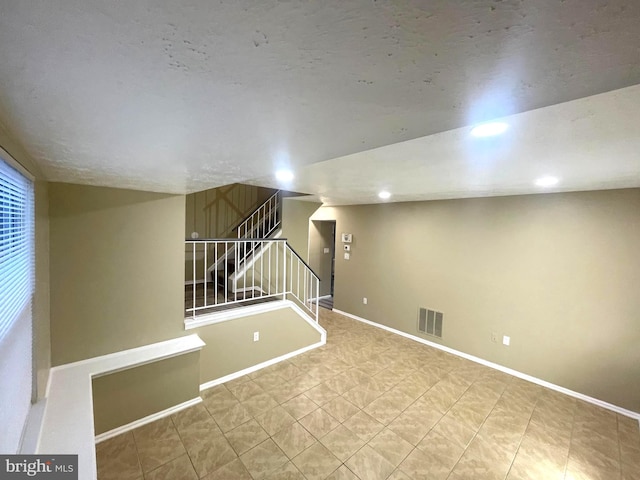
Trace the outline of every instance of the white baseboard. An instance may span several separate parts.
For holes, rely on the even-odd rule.
[[[363,318],[334,308],[333,311],[350,318],[404,337],[429,346],[458,356],[530,382],[587,402],[620,414],[635,419],[640,423],[640,413],[629,410],[566,388],[529,375],[480,358],[427,340],[410,334]]]
[[[137,420],[128,424],[124,425],[95,436],[95,443],[97,444],[108,439],[139,427],[150,423],[173,414],[202,402],[202,397],[197,397],[193,399]]]
[[[200,385],[200,391],[202,391],[235,379],[245,375],[275,364],[314,349],[322,346],[326,344],[326,335],[321,341],[300,349],[250,367],[214,380],[204,383]]]

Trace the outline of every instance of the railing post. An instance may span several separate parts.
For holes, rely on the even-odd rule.
[[[286,260],[287,244],[283,242],[283,296],[283,300],[286,300],[287,286],[287,265]]]

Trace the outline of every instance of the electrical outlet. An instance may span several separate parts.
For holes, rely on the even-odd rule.
[[[253,341],[255,342],[259,341],[260,334],[258,333],[260,332],[254,332],[253,337]]]
[[[503,335],[503,345],[508,346],[510,345],[510,337],[505,335],[504,337]]]
[[[367,297],[363,297],[363,304],[366,304],[364,305],[368,304],[368,300]]]
[[[493,343],[497,343],[498,341],[498,334],[495,332],[491,332],[491,340]]]

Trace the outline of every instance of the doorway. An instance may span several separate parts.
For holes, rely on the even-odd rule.
[[[319,295],[319,305],[328,309],[333,309],[333,301],[335,289],[335,267],[336,221],[314,220],[310,221],[309,242],[309,258],[311,268],[317,273],[320,278]]]

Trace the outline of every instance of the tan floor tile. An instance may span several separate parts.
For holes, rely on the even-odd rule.
[[[487,480],[498,479],[504,479],[507,474],[515,456],[515,452],[505,451],[495,444],[487,442],[477,436],[471,443],[463,455],[454,468],[453,472],[463,476],[467,476],[476,475],[476,478],[486,478]]]
[[[265,480],[305,480],[304,476],[292,462],[288,462],[283,465],[270,473],[265,477],[264,476]]]
[[[268,391],[270,394],[278,404],[282,404],[291,399],[303,393],[305,390],[296,385],[294,385],[289,382],[285,382],[276,389]]]
[[[392,473],[395,468],[390,462],[369,446],[364,446],[344,464],[362,480],[373,480],[386,479]]]
[[[216,471],[223,466],[235,460],[237,456],[235,452],[224,436],[209,439],[194,445],[189,448],[188,453],[192,463],[199,477],[202,477]]]
[[[98,476],[100,480],[133,480],[142,476],[142,470],[139,461],[133,434],[129,432],[104,441],[100,443],[96,446],[96,456]]]
[[[254,396],[259,394],[264,393],[264,389],[252,380],[238,385],[229,386],[228,389],[234,396],[237,400],[241,402],[245,401]]]
[[[361,409],[365,408],[365,407],[379,396],[380,396],[381,392],[375,392],[370,390],[366,387],[362,385],[359,385],[344,393],[342,396],[349,401]]]
[[[507,480],[537,480],[541,479],[550,480],[564,480],[566,462],[558,463],[548,460],[544,455],[537,458],[519,451],[515,458],[507,476]]]
[[[350,470],[344,465],[342,465],[325,479],[327,480],[359,480],[357,476]]]
[[[185,449],[178,433],[169,417],[162,419],[138,428],[133,431],[139,457],[143,472],[148,472],[186,453]]]
[[[372,439],[368,444],[395,467],[399,465],[413,449],[413,446],[390,429],[385,428]]]
[[[325,383],[313,387],[304,394],[313,401],[320,406],[325,404],[338,396],[338,393]]]
[[[260,425],[253,419],[245,423],[226,433],[225,435],[228,441],[238,455],[241,455],[266,439],[268,435]]]
[[[382,397],[379,397],[366,406],[363,410],[378,421],[384,425],[388,425],[392,421],[402,412],[401,408],[389,400]]]
[[[282,407],[297,420],[307,415],[320,407],[314,402],[304,395],[300,395],[282,404]]]
[[[292,461],[296,466],[304,475],[307,480],[323,480],[340,466],[341,462],[323,445],[319,443],[315,443],[297,456]]]
[[[451,470],[436,462],[432,461],[425,453],[418,449],[414,449],[400,465],[398,468],[412,480],[446,480]],[[469,479],[476,479],[480,480],[483,477],[469,477]]]
[[[340,396],[335,398],[323,406],[324,410],[328,412],[332,416],[342,423],[352,416],[360,411],[360,409],[347,400]]]
[[[491,460],[463,455],[463,456],[455,467],[450,478],[461,479],[503,480],[508,472],[508,466],[506,467],[502,465],[495,465]]]
[[[179,434],[182,441],[186,448],[194,444],[214,436],[223,435],[215,421],[209,414],[202,403],[196,406],[182,411],[171,416],[173,422]]]
[[[390,423],[388,427],[405,440],[415,446],[419,443],[440,419],[441,415],[439,412],[431,410],[421,411],[416,411],[408,409]]]
[[[194,469],[188,456],[186,454],[144,475],[146,480],[198,480],[198,477]]]
[[[324,410],[320,407],[299,420],[299,423],[318,439],[322,438],[323,436],[327,434],[339,425],[340,423]]]
[[[322,438],[320,442],[332,452],[340,461],[344,462],[366,443],[350,430],[342,425],[340,425]]]
[[[452,470],[464,452],[464,447],[452,439],[445,437],[438,433],[434,429],[429,432],[417,446],[428,457],[448,468]]]
[[[316,438],[301,425],[297,422],[296,422],[275,434],[272,438],[276,443],[290,459],[295,457],[301,452],[316,442]]]
[[[275,444],[273,440],[269,438],[252,449],[240,456],[241,460],[253,478],[262,478],[269,474],[276,469],[287,463],[288,459],[279,447]]]
[[[265,391],[269,391],[274,389],[287,382],[286,380],[276,373],[270,373],[259,377],[253,380],[255,383]]]
[[[466,425],[449,415],[445,415],[433,428],[433,432],[455,443],[464,449],[469,445],[476,433],[475,431]]]
[[[219,389],[204,398],[203,403],[205,407],[211,415],[221,411],[226,410],[234,405],[239,403],[238,399],[229,391],[225,387],[224,390]]]
[[[236,459],[228,463],[217,470],[203,477],[202,480],[252,480],[251,476],[244,466],[239,458]]]
[[[217,412],[212,415],[214,419],[222,431],[225,433],[246,422],[252,418],[252,417],[248,410],[241,404],[238,403],[227,409]]]
[[[265,412],[255,418],[270,436],[275,434],[284,428],[292,424],[296,421],[282,406],[276,406],[276,407]]]
[[[242,405],[248,410],[251,415],[257,416],[277,406],[278,404],[272,396],[265,392],[256,395],[242,402]]]
[[[342,423],[347,428],[360,437],[363,441],[367,442],[383,429],[384,426],[369,415],[362,411],[360,411]]]
[[[412,479],[399,469],[396,469],[388,478],[387,480],[410,480]]]

